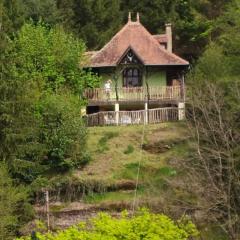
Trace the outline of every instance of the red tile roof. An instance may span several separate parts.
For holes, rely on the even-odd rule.
[[[97,67],[116,66],[119,60],[123,55],[126,51],[129,48],[133,49],[136,53],[142,60],[145,65],[158,65],[162,66],[167,65],[188,65],[189,63],[183,59],[174,54],[167,51],[164,47],[160,45],[158,40],[146,30],[146,29],[139,21],[135,22],[129,21],[104,47],[100,50],[95,53],[91,56],[90,61],[89,67]]]
[[[160,43],[167,43],[167,35],[165,34],[159,34],[157,35],[153,35],[154,38]]]

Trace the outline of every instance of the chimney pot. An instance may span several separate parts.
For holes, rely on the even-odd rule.
[[[128,22],[131,22],[131,12],[129,12],[128,17]]]
[[[170,23],[166,23],[168,24],[165,24],[166,29],[167,43],[167,50],[170,52],[172,52],[172,47],[173,49],[172,42],[172,24]]]
[[[137,22],[140,22],[140,16],[138,11],[137,13],[137,18],[136,16]]]

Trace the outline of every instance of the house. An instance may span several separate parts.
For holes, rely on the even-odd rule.
[[[89,67],[103,79],[99,88],[85,90],[85,96],[88,101],[87,111],[88,126],[103,125],[114,125],[152,123],[175,120],[181,120],[184,118],[185,96],[185,88],[184,75],[190,63],[183,59],[172,52],[172,29],[171,24],[166,24],[166,30],[165,34],[155,35],[150,34],[142,24],[141,25],[139,14],[137,13],[136,21],[132,21],[131,16],[129,12],[128,22],[123,27],[101,50],[97,51],[88,52],[89,58]]]

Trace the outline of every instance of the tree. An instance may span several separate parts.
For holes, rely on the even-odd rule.
[[[61,94],[46,95],[39,104],[37,114],[39,115],[40,121],[39,137],[38,141],[43,147],[42,157],[38,154],[34,157],[35,151],[32,157],[42,158],[40,160],[40,164],[45,165],[48,170],[59,172],[79,167],[87,163],[89,159],[86,150],[86,129],[83,121],[81,117],[81,106],[78,99],[74,95],[63,93]]]
[[[6,167],[2,162],[0,165],[0,219],[1,217],[0,226],[0,238],[5,240],[11,239],[15,236],[17,231],[21,225],[21,224],[25,223],[30,220],[33,215],[31,206],[28,201],[27,195],[27,191],[23,187],[14,185],[12,180],[9,175]]]
[[[195,185],[191,190],[199,197],[199,206],[207,215],[209,221],[216,223],[226,232],[230,239],[238,239],[240,235],[240,230],[238,222],[240,221],[240,204],[239,200],[240,188],[240,171],[239,173],[240,155],[239,145],[240,137],[240,109],[239,105],[240,99],[240,90],[239,71],[238,67],[240,54],[238,50],[239,42],[239,34],[237,30],[240,26],[239,16],[239,4],[229,4],[228,11],[221,18],[221,29],[220,34],[213,44],[212,42],[197,63],[193,72],[189,77],[190,94],[189,117],[189,122],[193,131],[193,135],[196,141],[196,154],[192,156],[189,160],[185,162],[191,182]],[[232,22],[229,24],[230,18]]]
[[[54,26],[60,22],[60,20],[56,0],[22,0],[22,5],[26,6],[25,7],[25,19],[29,20],[31,19],[34,23],[38,23],[39,21],[43,21],[47,24]]]
[[[191,106],[190,111],[192,112],[191,119],[192,129],[197,143],[196,150],[196,154],[187,164],[187,170],[193,184],[192,190],[199,198],[198,206],[208,215],[208,221],[219,224],[231,239],[238,239],[240,235],[240,231],[238,223],[240,220],[240,212],[239,203],[240,185],[239,163],[240,156],[239,145],[240,135],[239,114],[240,110],[239,106],[240,96],[239,98],[240,87],[239,83],[218,84],[209,82],[209,80],[205,80],[192,88]]]
[[[120,0],[113,1],[109,0],[74,0],[74,15],[73,19],[74,25],[72,29],[79,37],[85,41],[88,48],[93,49],[97,49],[101,47],[109,41],[112,36],[116,33],[120,26],[122,21],[122,16],[120,10]]]
[[[13,177],[21,182],[30,183],[38,176],[49,170],[56,169],[66,170],[80,165],[89,158],[85,153],[85,138],[86,134],[84,125],[81,119],[81,107],[84,103],[81,97],[81,94],[85,86],[93,85],[98,83],[98,78],[90,72],[85,71],[79,66],[84,64],[84,44],[69,34],[65,34],[61,28],[50,29],[40,22],[38,25],[30,24],[25,24],[15,39],[11,41],[11,44],[5,53],[6,58],[12,63],[7,66],[6,75],[0,83],[1,98],[0,113],[0,119],[1,123],[0,132],[1,141],[0,154],[1,159],[7,162],[11,173]],[[75,139],[81,139],[79,142]]]
[[[84,64],[85,60],[84,55],[85,47],[83,42],[75,38],[70,34],[65,34],[62,28],[47,29],[49,28],[45,25],[40,23],[36,25],[30,24],[25,24],[22,28],[17,38],[13,42],[13,54],[15,54],[16,66],[15,72],[16,76],[22,79],[30,79],[37,82],[39,86],[42,86],[44,90],[48,89],[56,93],[61,86],[65,86],[72,89],[74,91],[79,94],[84,85],[83,77],[85,72],[79,66]]]

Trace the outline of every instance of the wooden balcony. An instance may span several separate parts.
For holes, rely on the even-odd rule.
[[[148,124],[154,124],[163,122],[178,121],[179,119],[179,111],[184,111],[175,107],[171,108],[159,108],[146,110],[134,111],[121,111],[117,112],[113,111],[100,112],[92,114],[90,114],[86,116],[86,120],[87,126],[91,127],[94,126],[106,126],[125,125]]]
[[[184,99],[184,93],[185,91],[183,87],[179,86],[163,86],[158,87],[143,87],[121,88],[113,88],[107,91],[106,89],[102,88],[89,89],[85,90],[84,95],[88,101],[90,105],[97,104],[105,103],[124,102],[128,103],[128,102],[151,101],[180,101]]]

